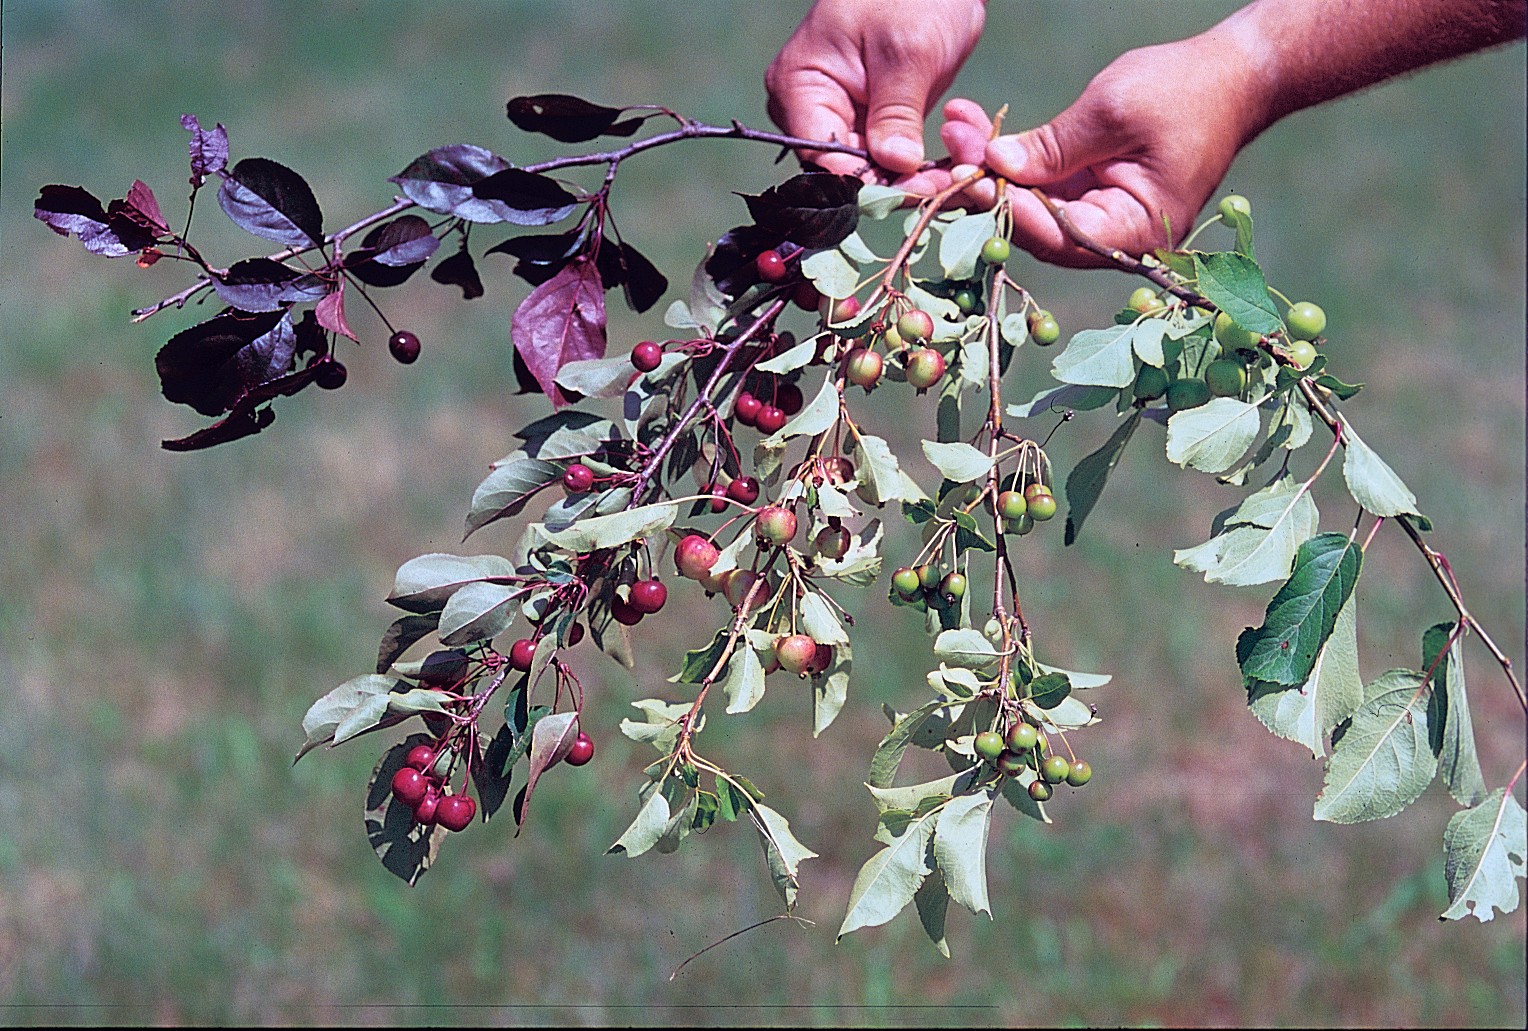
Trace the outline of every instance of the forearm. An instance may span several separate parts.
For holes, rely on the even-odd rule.
[[[1419,68],[1524,37],[1528,6],[1523,0],[1256,0],[1203,35],[1243,56],[1257,84],[1258,102],[1247,113],[1243,144],[1284,116]]]

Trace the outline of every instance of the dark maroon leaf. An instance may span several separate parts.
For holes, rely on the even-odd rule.
[[[470,145],[452,145],[432,150],[414,161],[398,175],[388,180],[398,184],[405,195],[425,209],[475,222],[488,223],[514,221],[512,210],[500,201],[476,197],[472,189],[474,184],[511,166],[507,161],[487,150]]]
[[[76,235],[89,252],[110,257],[121,257],[141,249],[148,241],[133,246],[121,239],[109,224],[110,216],[95,196],[80,187],[64,185],[45,185],[34,203],[34,217],[44,222],[58,235]]]
[[[625,284],[626,270],[622,260],[618,243],[613,240],[602,241],[594,253],[598,271],[604,287],[607,291]]]
[[[512,365],[517,384],[516,393],[520,395],[545,393],[535,378],[526,362],[518,350],[512,350]]]
[[[488,744],[479,761],[472,765],[472,779],[477,790],[484,820],[490,819],[501,807],[511,785],[513,768],[519,757],[513,729],[509,723],[505,723]]]
[[[515,349],[524,359],[528,369],[556,408],[568,403],[555,383],[557,372],[567,362],[604,357],[606,347],[606,318],[603,286],[595,263],[586,256],[578,256],[550,280],[535,288],[513,314],[511,331]]]
[[[796,176],[758,196],[743,195],[751,215],[757,225],[805,248],[822,248],[834,246],[853,232],[858,220],[858,193],[862,183],[854,176],[823,173],[809,173]]]
[[[436,630],[439,624],[440,612],[424,614],[408,614],[398,617],[385,633],[381,641],[375,672],[383,674],[414,644]]]
[[[581,227],[565,233],[552,235],[542,234],[527,234],[505,240],[489,249],[486,253],[505,253],[526,261],[537,263],[554,263],[569,258],[580,249],[585,235]]]
[[[292,369],[298,338],[287,312],[251,313],[230,309],[171,338],[155,357],[164,395],[170,402],[187,404],[203,415],[219,415],[228,411],[251,389]]]
[[[403,766],[408,751],[419,744],[433,744],[431,737],[424,734],[411,734],[402,742],[389,749],[374,770],[367,788],[365,818],[368,840],[385,868],[412,887],[437,857],[440,843],[449,832],[442,826],[416,824],[412,809],[394,796],[391,790],[391,780]]]
[[[319,277],[303,270],[297,270],[266,257],[242,260],[230,267],[226,275],[213,281],[214,288],[225,304],[250,312],[274,311],[286,304],[315,301],[325,296],[330,287]]]
[[[455,254],[437,263],[431,273],[432,280],[447,285],[454,285],[461,288],[464,300],[474,299],[483,295],[484,289],[472,258],[464,246]]]
[[[499,201],[512,213],[506,220],[518,225],[535,226],[547,225],[567,217],[579,203],[578,198],[550,177],[514,168],[509,168],[477,181],[472,187],[472,194],[481,199]]]
[[[541,94],[511,98],[507,105],[508,118],[521,130],[543,134],[564,143],[586,142],[602,135],[631,136],[650,115],[617,121],[626,109],[597,105],[574,96],[561,94]]]
[[[135,180],[124,199],[112,201],[108,208],[108,215],[113,221],[120,218],[139,228],[142,232],[155,238],[171,236],[172,232],[164,218],[152,190],[140,180]]]
[[[191,173],[190,182],[193,187],[200,187],[207,176],[216,174],[226,167],[229,149],[226,130],[220,122],[213,131],[204,131],[194,115],[181,115],[181,126],[193,135],[189,145]]]
[[[439,240],[434,236],[428,223],[417,215],[403,215],[396,219],[374,228],[363,238],[361,246],[345,255],[343,262],[345,268],[364,284],[383,287],[399,285],[420,269],[439,247]]]
[[[779,233],[753,225],[734,227],[722,236],[706,263],[706,271],[721,292],[730,297],[740,296],[746,289],[758,281],[755,261],[758,255],[765,250],[779,246],[785,238]]]
[[[299,174],[272,160],[255,157],[241,160],[222,182],[218,195],[220,205],[231,220],[250,233],[292,247],[302,247],[323,242],[321,211],[309,185]]]
[[[268,407],[256,410],[247,410],[239,408],[214,424],[181,438],[161,440],[161,448],[175,452],[186,452],[205,449],[259,433],[276,420],[274,411]]]
[[[619,253],[626,272],[623,284],[628,305],[637,313],[644,313],[660,300],[668,288],[668,281],[661,271],[634,247],[624,241],[620,243]]]

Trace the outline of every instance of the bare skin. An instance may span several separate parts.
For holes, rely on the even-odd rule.
[[[957,98],[945,105],[941,137],[955,165],[985,166],[1010,184],[1041,187],[1083,232],[1105,245],[1137,256],[1180,237],[1220,183],[1238,151],[1269,126],[1288,114],[1428,65],[1523,37],[1528,6],[1520,0],[1256,0],[1205,32],[1181,41],[1129,51],[1102,69],[1073,104],[1044,126],[994,139],[988,115],[972,101]],[[904,143],[922,137],[919,116],[946,89],[975,42],[964,33],[982,24],[978,0],[947,0],[948,16],[929,16],[933,0],[918,3],[919,17],[910,17],[905,5],[867,0],[818,0],[766,76],[772,117],[787,130],[822,139],[807,127],[869,141],[872,157],[908,191],[925,195],[950,183],[950,172],[935,169],[914,172],[922,155]],[[1075,267],[1098,267],[1100,259],[1068,243],[1043,203],[1023,188],[1011,190],[1014,242],[1044,260]],[[988,179],[967,193],[972,206],[992,206],[997,186]],[[860,170],[852,158],[832,163],[823,166],[843,173]],[[886,60],[895,21],[895,52],[920,59]]]

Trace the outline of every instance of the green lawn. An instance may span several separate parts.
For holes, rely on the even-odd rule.
[[[185,216],[185,113],[228,126],[234,157],[269,156],[302,172],[337,227],[388,203],[391,176],[433,145],[475,142],[524,164],[570,148],[517,133],[502,114],[509,95],[559,90],[610,103],[663,102],[699,119],[766,125],[761,74],[806,3],[174,3],[13,0],[5,5],[1,211],[7,270],[0,283],[0,1000],[11,1023],[1215,1024],[1521,1026],[1525,1020],[1524,911],[1487,923],[1443,923],[1441,832],[1455,806],[1437,786],[1400,819],[1348,828],[1310,821],[1322,768],[1249,715],[1228,642],[1261,615],[1268,593],[1211,588],[1171,564],[1171,549],[1200,542],[1228,497],[1148,455],[1140,442],[1074,549],[1052,533],[1026,557],[1026,612],[1069,666],[1114,672],[1088,745],[1098,776],[1043,829],[999,816],[988,855],[996,922],[951,916],[952,961],[932,951],[912,915],[833,944],[849,885],[873,845],[864,764],[886,726],[879,706],[920,700],[930,652],[913,619],[866,592],[849,709],[815,742],[788,685],[745,718],[713,713],[708,746],[767,790],[820,858],[804,866],[801,913],[817,926],[768,925],[667,974],[692,952],[777,910],[752,832],[722,827],[669,856],[603,856],[632,816],[644,753],[613,730],[633,699],[664,692],[680,651],[703,643],[719,610],[682,598],[644,625],[634,674],[589,653],[579,660],[602,750],[593,765],[547,777],[521,837],[505,819],[460,835],[413,890],[384,872],[365,843],[360,800],[380,739],[291,763],[308,703],[373,662],[393,570],[411,555],[455,549],[471,489],[545,402],[513,395],[507,316],[526,289],[497,257],[482,263],[489,295],[471,303],[422,277],[382,296],[390,319],[420,334],[425,357],[404,369],[383,354],[381,323],[357,306],[347,388],[288,399],[265,435],[210,452],[170,455],[157,442],[197,429],[199,417],[160,398],[152,356],[168,337],[209,312],[169,312],[132,326],[126,313],[184,286],[182,266],[96,259],[30,217],[39,186],[64,182],[116,197],[137,177],[152,185],[172,223]],[[1475,612],[1524,667],[1524,48],[1521,43],[1293,117],[1249,147],[1226,180],[1256,208],[1259,259],[1282,290],[1326,307],[1335,372],[1367,387],[1345,410],[1418,496]],[[1205,28],[1237,3],[993,3],[987,33],[956,89],[1029,125],[1058,112],[1114,54]],[[619,226],[680,284],[714,237],[746,217],[739,199],[788,175],[760,145],[711,142],[653,152],[623,167],[614,200]],[[1417,662],[1418,632],[1452,611],[1405,539],[1385,532],[1366,557],[1360,645],[1366,676]],[[1489,781],[1503,784],[1524,754],[1523,716],[1483,649],[1468,652],[1477,732]],[[1069,273],[1016,258],[1009,266],[1070,329],[1105,323],[1134,285],[1116,273]],[[204,195],[195,216],[215,262],[258,253]],[[1108,436],[1105,418],[1070,423],[1049,446],[1061,471]],[[663,303],[645,316],[612,316],[613,348],[661,333]],[[886,389],[873,399],[892,434],[917,436]],[[1348,530],[1351,508],[1327,492],[1324,529]],[[1025,398],[1046,371],[1033,357],[1008,390]],[[507,550],[512,530],[475,536],[468,551]]]

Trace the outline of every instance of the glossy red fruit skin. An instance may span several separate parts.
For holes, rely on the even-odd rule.
[[[857,297],[850,296],[830,302],[826,299],[823,301],[821,315],[833,325],[841,325],[848,322],[857,317],[861,310],[861,304]]]
[[[568,764],[574,766],[582,766],[591,761],[594,755],[595,747],[593,740],[586,734],[580,731],[571,746],[564,760]]]
[[[562,478],[563,487],[570,493],[585,493],[592,487],[594,480],[594,473],[586,465],[574,462],[567,467]]]
[[[323,361],[313,381],[322,389],[329,390],[336,390],[344,385],[348,377],[348,371],[342,363],[336,360]]]
[[[583,639],[585,632],[582,623],[572,623],[569,628],[566,635],[566,645],[570,647],[578,644]]]
[[[759,411],[755,423],[756,427],[762,432],[769,434],[777,432],[785,425],[788,417],[782,409],[773,405],[766,405]]]
[[[537,641],[530,639],[519,639],[512,645],[509,656],[510,666],[520,672],[528,672],[531,668],[533,659],[537,646]]]
[[[676,548],[675,556],[677,569],[681,575],[691,579],[700,579],[716,562],[719,557],[719,551],[711,541],[697,534],[691,534],[682,539]]]
[[[410,749],[405,758],[405,766],[420,771],[428,770],[433,764],[435,760],[435,751],[428,745],[417,745]]]
[[[424,773],[410,766],[405,766],[394,774],[391,783],[392,794],[401,802],[411,807],[416,806],[425,799],[428,793],[429,782]]]
[[[794,303],[803,310],[815,313],[819,310],[823,297],[811,282],[802,282],[796,287],[793,297]]]
[[[415,823],[426,826],[433,826],[436,822],[439,802],[441,798],[438,794],[431,792],[425,796],[423,800],[413,807]]]
[[[756,270],[761,280],[770,283],[779,283],[788,278],[790,273],[785,261],[777,250],[770,249],[760,253],[755,261]]]
[[[631,364],[641,373],[651,372],[660,365],[663,355],[663,348],[654,341],[645,341],[638,344],[631,353]]]
[[[834,651],[830,645],[822,644],[817,644],[815,648],[811,663],[806,672],[813,675],[823,672],[832,664]]]
[[[774,405],[789,417],[798,413],[804,405],[804,398],[800,388],[790,382],[778,386],[775,394]]]
[[[402,364],[412,364],[419,356],[421,348],[419,338],[414,333],[405,330],[393,333],[389,339],[389,350],[393,357]]]
[[[667,599],[667,587],[659,581],[655,579],[635,582],[630,589],[630,606],[643,614],[652,614],[661,610]]]
[[[709,503],[710,508],[713,513],[719,513],[726,510],[728,506],[726,498],[728,493],[726,488],[722,488],[717,484],[701,484],[699,489],[701,494],[711,495]]]
[[[611,605],[612,616],[617,622],[630,627],[640,622],[644,614],[633,606],[616,596],[612,598]]]
[[[764,407],[764,403],[750,393],[745,391],[740,393],[734,406],[734,415],[740,423],[751,426],[755,425],[757,417]]]
[[[436,822],[450,831],[458,832],[467,829],[476,813],[476,804],[468,795],[449,795],[439,800],[435,815]]]
[[[751,505],[757,500],[760,494],[760,488],[756,478],[745,476],[734,480],[728,485],[727,496],[733,500],[746,505]]]

